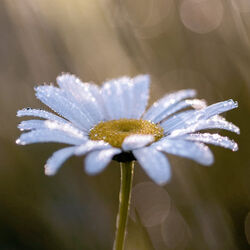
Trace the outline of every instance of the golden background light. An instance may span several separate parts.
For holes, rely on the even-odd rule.
[[[147,250],[186,249],[196,250],[204,249],[249,249],[250,173],[249,161],[250,65],[250,5],[248,0],[154,0],[138,1],[126,0],[122,1],[108,0],[53,0],[1,0],[0,8],[0,152],[0,249],[63,249],[108,250],[112,248],[119,187],[119,166],[114,161],[100,176],[88,177],[83,170],[83,158],[73,158],[66,162],[59,173],[51,178],[45,176],[43,167],[49,155],[62,145],[35,145],[23,147],[16,146],[15,141],[20,134],[16,126],[21,120],[16,117],[16,111],[24,107],[45,108],[35,97],[33,87],[45,83],[55,82],[56,76],[63,72],[69,72],[77,75],[85,82],[91,81],[100,85],[105,80],[127,75],[132,77],[138,74],[149,74],[151,78],[151,95],[150,104],[168,92],[185,88],[196,88],[199,98],[207,100],[208,104],[232,98],[239,102],[239,109],[227,113],[226,118],[241,128],[241,135],[233,135],[233,139],[239,143],[239,151],[234,153],[224,149],[211,147],[215,157],[215,164],[209,168],[203,168],[191,161],[169,156],[172,169],[172,180],[164,187],[153,187],[144,171],[136,163],[134,183],[132,217],[129,222],[126,250],[133,249]],[[135,207],[140,220],[135,220]]]

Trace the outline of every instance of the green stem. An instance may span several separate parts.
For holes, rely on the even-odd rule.
[[[134,166],[134,161],[122,163],[120,163],[121,171],[121,181],[119,197],[119,210],[117,216],[116,227],[115,242],[114,240],[113,250],[122,250],[124,249],[124,245],[126,233],[126,227],[128,218],[130,203],[133,176]]]

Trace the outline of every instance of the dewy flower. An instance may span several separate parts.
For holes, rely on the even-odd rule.
[[[214,133],[201,133],[202,130],[215,129],[223,129],[239,133],[239,128],[224,119],[220,114],[237,107],[237,103],[232,100],[220,102],[207,106],[203,100],[193,99],[196,94],[195,90],[188,89],[169,94],[157,101],[145,112],[149,96],[149,84],[150,80],[148,75],[141,75],[134,78],[123,77],[105,82],[100,88],[96,84],[84,83],[72,74],[63,74],[57,78],[58,88],[51,85],[39,86],[35,88],[37,98],[59,115],[42,110],[26,108],[17,112],[17,116],[33,116],[41,119],[23,121],[18,125],[19,129],[29,131],[21,135],[17,143],[23,145],[41,142],[57,142],[71,145],[55,152],[48,160],[45,166],[45,174],[50,175],[55,174],[59,168],[70,156],[75,155],[79,156],[87,154],[85,161],[85,169],[87,173],[93,175],[102,171],[112,159],[122,162],[137,160],[150,178],[160,185],[167,182],[171,176],[170,165],[165,153],[173,154],[191,159],[203,165],[210,165],[214,162],[212,151],[204,144],[212,144],[224,147],[235,151],[239,148],[236,143],[228,138]]]

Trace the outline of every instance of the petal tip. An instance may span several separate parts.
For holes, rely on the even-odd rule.
[[[234,143],[232,150],[234,152],[239,150],[238,144],[236,143]]]
[[[202,164],[204,166],[208,166],[206,167],[212,166],[214,162],[214,158],[210,158],[206,160],[207,161],[201,162],[199,163]]]
[[[17,145],[26,145],[26,143],[19,138],[20,139],[18,139],[15,141]]]
[[[51,169],[53,168],[50,168],[50,167],[47,163],[44,167],[45,171],[44,169],[45,173],[45,175],[50,176],[54,176],[56,173],[57,172]]]

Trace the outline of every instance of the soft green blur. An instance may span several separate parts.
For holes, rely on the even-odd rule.
[[[20,133],[16,127],[21,120],[16,117],[16,111],[24,107],[45,108],[34,96],[33,86],[40,84],[54,82],[57,75],[64,71],[76,74],[84,81],[91,81],[101,84],[104,80],[124,75],[133,76],[143,73],[151,74],[151,103],[167,92],[184,88],[197,88],[199,98],[206,99],[209,104],[231,98],[239,102],[239,109],[228,112],[225,116],[241,128],[241,136],[222,132],[239,142],[240,151],[235,152],[215,147],[211,147],[215,155],[215,164],[208,169],[188,160],[170,156],[173,175],[171,181],[162,188],[153,185],[140,167],[136,165],[135,170],[132,217],[129,223],[126,250],[172,249],[219,250],[249,249],[250,239],[250,165],[249,151],[250,135],[249,129],[250,53],[250,0],[69,0],[1,0],[0,8],[0,160],[0,250],[38,250],[43,249],[64,250],[108,250],[112,248],[114,236],[116,215],[118,208],[118,197],[120,176],[118,163],[114,162],[99,176],[87,176],[83,170],[83,158],[73,158],[66,162],[55,177],[45,177],[43,166],[49,156],[62,145],[42,144],[26,146],[16,146],[15,141]],[[163,208],[160,213],[155,212],[159,207]],[[144,192],[145,184],[149,191]]]

